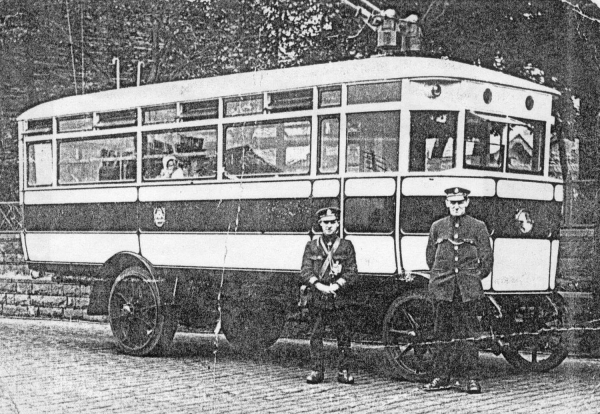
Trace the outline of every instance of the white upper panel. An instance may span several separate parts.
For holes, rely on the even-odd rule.
[[[386,57],[330,63],[291,68],[252,72],[215,77],[163,83],[111,90],[90,94],[67,97],[44,103],[28,110],[20,116],[18,120],[42,118],[100,111],[112,111],[131,108],[220,97],[242,95],[266,91],[272,91],[324,85],[385,79],[443,77],[462,80],[471,80],[526,89],[552,94],[558,94],[553,89],[499,72],[463,63],[446,60],[415,57]]]

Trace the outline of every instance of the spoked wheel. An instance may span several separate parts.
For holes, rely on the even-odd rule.
[[[513,366],[521,371],[536,372],[546,372],[560,365],[568,354],[566,335],[560,332],[552,331],[553,328],[559,328],[563,327],[564,310],[560,298],[545,296],[538,299],[519,308],[523,315],[524,325],[532,335],[514,335],[509,338],[509,345],[503,348],[502,353],[506,360]]]
[[[400,377],[410,381],[426,381],[433,364],[433,346],[427,345],[419,345],[419,343],[428,342],[433,339],[434,311],[432,302],[424,291],[414,291],[398,297],[389,308],[384,319],[383,330],[383,343],[385,347],[386,355],[395,373]]]
[[[237,352],[263,351],[271,346],[276,342],[280,335],[285,323],[285,312],[283,308],[275,303],[271,304],[252,303],[225,303],[222,310],[222,327],[227,339]]]
[[[118,348],[127,354],[141,356],[166,350],[171,342],[177,326],[176,312],[170,307],[163,308],[158,288],[148,271],[140,267],[130,267],[122,272],[115,281],[112,287],[109,300],[109,319],[112,331],[116,339]]]

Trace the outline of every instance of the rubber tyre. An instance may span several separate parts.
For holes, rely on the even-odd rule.
[[[159,291],[157,286],[147,270],[136,266],[126,269],[117,277],[112,286],[109,299],[109,322],[119,350],[129,355],[142,356],[148,355],[168,347],[167,343],[171,341],[175,332],[173,328],[172,318],[166,316],[166,312],[162,305]]]
[[[531,336],[517,337],[513,340],[509,340],[509,346],[502,349],[502,353],[505,359],[516,369],[523,372],[546,372],[560,365],[568,355],[568,349],[566,337],[565,333],[555,332],[550,332]],[[550,297],[542,297],[539,305],[537,309],[539,316],[535,318],[535,326],[531,328],[536,331],[543,328],[562,328],[565,315],[565,308],[561,297],[557,295]],[[552,311],[558,308],[558,313]],[[545,303],[544,304],[543,300],[551,301]],[[552,302],[554,306],[549,303]]]

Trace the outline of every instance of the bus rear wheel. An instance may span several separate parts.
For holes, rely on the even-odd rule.
[[[169,348],[177,327],[177,310],[173,307],[163,305],[157,285],[147,270],[137,266],[125,269],[116,279],[112,286],[109,299],[109,322],[118,347],[123,352],[130,355],[141,356],[166,352]]]
[[[277,304],[257,303],[224,303],[222,310],[222,326],[225,336],[228,341],[237,352],[247,353],[253,351],[262,352],[271,346],[278,340],[285,323],[285,312],[283,308]]]
[[[513,335],[509,340],[509,344],[502,349],[502,354],[509,363],[518,370],[525,372],[546,372],[560,365],[568,354],[566,333],[554,330],[563,326],[565,308],[559,295],[553,297],[545,296],[538,298],[531,303],[521,306],[520,310],[524,316],[524,331],[531,333],[524,335]]]
[[[413,291],[400,296],[389,307],[383,322],[383,342],[387,358],[391,365],[395,376],[411,381],[420,382],[428,380],[433,361],[433,347],[429,345],[420,345],[420,343],[431,341],[433,337],[433,331],[434,311],[432,302],[425,291]]]

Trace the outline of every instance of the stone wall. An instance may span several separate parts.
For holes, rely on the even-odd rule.
[[[0,235],[0,315],[15,317],[31,317],[56,318],[74,320],[106,321],[105,316],[87,316],[87,309],[89,302],[90,286],[84,282],[58,282],[50,276],[36,278],[37,275],[30,273],[24,262],[19,233],[5,233]]]
[[[594,228],[587,228],[575,229],[561,229],[561,242],[559,256],[559,262],[557,278],[557,286],[560,291],[575,292],[592,292],[595,280],[593,278],[598,277],[595,267],[594,232]]]
[[[42,279],[32,279],[27,275],[0,278],[0,314],[5,316],[28,317],[56,318],[74,320],[105,321],[105,316],[87,316],[87,309],[89,302],[90,287],[82,284],[62,283],[53,282],[49,277]]]

